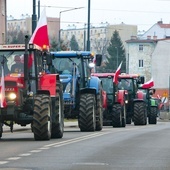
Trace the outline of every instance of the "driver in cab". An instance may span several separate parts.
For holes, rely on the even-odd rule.
[[[23,73],[24,71],[23,57],[23,56],[16,55],[14,58],[15,64],[12,65],[11,69],[11,73]]]

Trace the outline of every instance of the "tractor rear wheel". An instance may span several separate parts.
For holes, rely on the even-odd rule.
[[[112,110],[112,126],[115,127],[122,127],[122,108],[120,104],[114,104]]]
[[[96,127],[96,131],[101,131],[103,126],[103,115],[102,100],[102,96],[101,95],[97,95],[97,114]]]
[[[54,104],[53,103],[52,114],[52,127],[51,138],[61,138],[63,137],[64,129],[64,108],[63,101],[62,84],[58,82],[56,86],[56,95],[57,95],[53,102]]]
[[[146,125],[147,123],[147,115],[146,106],[144,102],[135,102],[134,105],[134,113],[133,117],[134,125]]]
[[[91,94],[81,94],[80,98],[79,115],[78,121],[79,127],[81,131],[95,131],[96,127],[96,104],[95,95]]]
[[[157,124],[157,116],[158,108],[156,107],[151,107],[150,109],[150,113],[148,119],[149,124]]]
[[[34,105],[33,122],[33,127],[32,125],[34,135],[34,139],[37,140],[49,140],[51,137],[51,104],[51,99],[49,95],[41,94],[39,94],[34,97]]]

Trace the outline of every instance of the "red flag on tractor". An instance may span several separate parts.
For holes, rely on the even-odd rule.
[[[142,85],[142,88],[146,88],[144,89],[150,88],[154,86],[154,82],[152,78],[150,78],[152,79]]]
[[[1,81],[1,85],[0,90],[1,88],[0,93],[0,100],[1,108],[5,108],[7,105],[6,99],[5,96],[5,88],[4,75],[4,69],[2,65],[1,68],[2,66],[1,70],[2,69]]]
[[[113,81],[115,84],[118,84],[118,77],[121,71],[122,62],[121,62],[115,73]]]
[[[42,48],[43,48],[44,44],[47,48],[48,50],[49,48],[49,41],[48,32],[47,21],[45,7],[44,10],[42,12],[36,28],[29,42],[29,44],[35,44]]]

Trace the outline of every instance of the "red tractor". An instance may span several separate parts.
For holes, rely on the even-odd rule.
[[[103,116],[103,125],[111,125],[114,127],[125,127],[126,125],[126,118],[125,99],[125,95],[126,91],[124,90],[118,90],[118,88],[116,84],[113,80],[115,75],[115,73],[92,73],[92,76],[100,77],[98,78],[102,81],[103,89],[103,100],[104,98],[103,105],[104,109]]]
[[[146,95],[142,92],[144,91],[139,90],[140,85],[143,84],[144,84],[144,77],[137,74],[128,74],[122,73],[124,74],[119,75],[119,80],[118,89],[121,90],[123,90],[122,89],[127,91],[126,100],[127,98],[126,107],[126,122],[127,124],[131,124],[132,120],[134,123],[134,125],[146,125],[147,123],[147,106],[145,98]]]
[[[47,74],[46,69],[50,66],[52,61],[50,55],[47,51],[40,48],[32,44],[28,44],[28,38],[26,37],[25,44],[0,45],[0,59],[2,71],[1,73],[1,87],[0,128],[0,138],[2,137],[3,129],[4,124],[10,127],[12,133],[14,124],[18,124],[22,126],[31,125],[35,140],[48,140],[51,138],[63,138],[64,126],[63,99],[62,86],[58,74]],[[15,67],[11,66],[15,63]],[[5,90],[4,92],[3,87]]]

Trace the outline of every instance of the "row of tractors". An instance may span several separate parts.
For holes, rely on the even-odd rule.
[[[111,125],[114,127],[124,127],[133,121],[135,125],[147,125],[147,116],[150,124],[156,124],[157,118],[157,105],[152,98],[151,89],[144,88],[140,88],[140,85],[144,83],[144,78],[137,75],[119,75],[119,84],[114,83],[113,79],[115,75],[114,73],[90,73],[94,66],[94,53],[87,51],[71,51],[49,52],[45,49],[41,49],[37,46],[33,44],[28,44],[28,40],[26,36],[25,44],[1,45],[0,48],[1,77],[0,100],[1,104],[0,115],[0,139],[2,136],[4,124],[5,125],[9,126],[12,133],[14,124],[18,124],[22,126],[31,125],[35,140],[48,140],[52,138],[62,138],[64,131],[64,118],[77,118],[80,131],[101,131],[104,125]],[[15,56],[24,56],[23,72],[12,72],[11,68],[14,63]],[[101,66],[102,55],[98,54],[95,57],[95,62],[96,66]],[[23,69],[17,69],[18,71]]]
[[[158,108],[159,103],[151,96],[155,93],[155,89],[152,89],[151,86],[143,86],[144,82],[144,77],[137,74],[120,74],[118,78],[118,83],[114,83],[113,78],[114,80],[115,73],[94,73],[91,75],[98,77],[102,80],[103,89],[104,91],[103,96],[105,96],[104,99],[105,97],[107,101],[106,104],[102,107],[104,108],[103,115],[103,125],[111,125],[114,127],[125,127],[127,123],[128,124],[134,123],[134,125],[146,125],[147,123],[152,124],[156,124],[159,111],[159,106]]]
[[[78,118],[79,127],[81,131],[101,131],[103,126],[102,91],[102,84],[99,78],[91,75],[91,70],[93,63],[94,54],[88,51],[70,52],[67,51],[63,52],[48,52],[48,50],[40,48],[34,44],[28,44],[28,37],[25,38],[25,44],[9,44],[0,46],[0,75],[1,79],[0,94],[0,138],[2,137],[3,131],[3,126],[5,125],[9,126],[12,133],[14,124],[17,124],[23,126],[30,124],[35,140],[49,140],[52,138],[62,138],[64,131],[64,118],[73,114],[75,118]],[[102,60],[102,55],[96,55],[96,64],[99,66]],[[20,68],[15,68],[16,73],[11,70],[13,64],[15,64]],[[21,60],[21,55],[23,57],[21,62],[19,65],[19,60]]]

